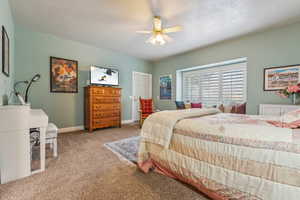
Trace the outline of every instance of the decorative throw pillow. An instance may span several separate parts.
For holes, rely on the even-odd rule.
[[[285,128],[290,128],[295,129],[300,127],[300,109],[299,109],[286,113],[280,117],[280,121],[275,121],[269,120],[267,121],[275,126]]]
[[[222,103],[219,107],[219,110],[222,112],[224,112],[224,105]]]
[[[191,103],[191,108],[202,108],[202,103]]]
[[[242,103],[244,104],[238,104],[236,107],[236,113],[241,114],[246,114],[246,103]]]
[[[246,114],[246,103],[242,103],[244,104],[236,104],[232,106],[231,113],[242,114]]]
[[[267,122],[277,127],[286,128],[296,129],[300,127],[300,120],[294,121],[289,123],[278,121],[267,120]]]
[[[190,109],[191,107],[191,103],[186,103],[185,105],[185,109]]]
[[[224,113],[231,113],[232,111],[233,106],[224,106]]]
[[[300,120],[300,109],[295,110],[290,112],[288,112],[281,116],[281,121],[286,122],[284,123],[289,123]]]
[[[230,113],[236,113],[236,105],[232,105],[231,108],[231,109]]]
[[[175,102],[177,109],[185,109],[185,105],[183,101],[175,101]]]

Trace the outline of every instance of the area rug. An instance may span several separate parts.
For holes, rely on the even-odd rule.
[[[137,155],[139,146],[140,136],[134,136],[136,137],[132,137],[104,144],[105,148],[106,147],[117,155],[120,159],[128,161],[135,164],[137,163]]]

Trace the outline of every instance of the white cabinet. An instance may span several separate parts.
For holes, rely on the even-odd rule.
[[[28,106],[0,106],[0,182],[1,184],[24,177],[28,176],[34,173],[44,171],[45,167],[45,134],[48,123],[48,117],[42,110],[32,109]]]
[[[300,109],[300,105],[289,105],[271,104],[260,104],[259,107],[259,115],[276,116],[280,116],[288,112],[295,110]]]

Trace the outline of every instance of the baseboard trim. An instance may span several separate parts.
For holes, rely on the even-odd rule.
[[[59,128],[58,131],[60,133],[64,133],[68,132],[79,131],[84,130],[84,126],[82,125],[80,126],[75,126],[71,127]],[[129,124],[134,123],[134,120],[122,120],[121,123],[124,124]]]
[[[134,120],[122,120],[121,123],[124,124],[129,124],[134,123]]]
[[[84,126],[73,126],[75,127],[71,127],[59,128],[58,132],[61,133],[71,132],[75,131],[79,131],[84,130]]]

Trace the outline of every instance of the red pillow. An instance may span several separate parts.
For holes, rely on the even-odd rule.
[[[202,108],[202,103],[191,103],[191,108]]]
[[[236,106],[236,113],[241,114],[246,114],[246,103],[241,104],[237,105]]]
[[[231,113],[240,114],[246,114],[246,103],[242,103],[244,104],[237,104],[232,106]]]

